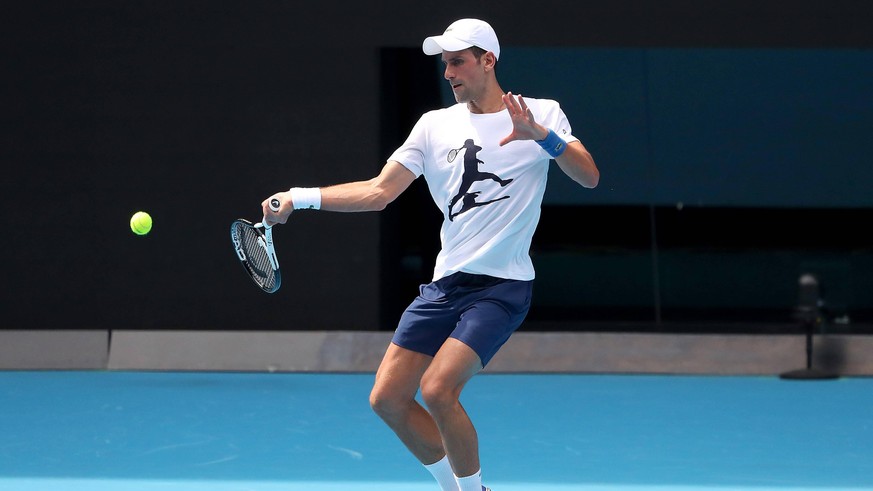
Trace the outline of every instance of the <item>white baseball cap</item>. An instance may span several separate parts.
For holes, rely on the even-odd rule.
[[[488,23],[477,19],[466,18],[458,20],[449,25],[442,35],[428,37],[424,40],[422,48],[425,54],[430,55],[440,54],[444,51],[460,51],[475,46],[494,53],[495,57],[499,59],[500,51],[499,43],[495,31]]]

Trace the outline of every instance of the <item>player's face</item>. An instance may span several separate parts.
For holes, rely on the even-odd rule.
[[[483,66],[480,60],[475,57],[470,49],[452,52],[444,51],[442,57],[445,67],[444,78],[449,81],[456,101],[460,103],[466,103],[477,100],[485,92],[485,79]]]

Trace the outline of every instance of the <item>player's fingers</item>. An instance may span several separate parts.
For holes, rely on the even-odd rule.
[[[534,123],[535,123],[535,118],[532,112],[529,108],[525,108],[526,114],[526,116],[529,122]]]
[[[284,212],[286,210],[293,210],[293,206],[288,192],[280,192],[271,196],[262,202],[262,208],[267,209],[273,212],[280,213]]]
[[[279,224],[285,224],[288,219],[288,215],[280,214],[275,214],[269,215],[265,213],[264,216],[264,222],[266,225],[273,226]]]
[[[270,202],[273,198],[269,198],[262,202],[262,208],[263,220],[265,224],[270,226],[274,225],[278,223],[284,223],[284,221],[281,221],[281,215],[271,209]]]
[[[524,113],[528,121],[532,123],[535,122],[535,119],[532,111],[527,105],[521,95],[519,95],[519,100],[521,109]]]
[[[507,92],[503,97],[503,101],[507,108],[511,113],[517,112],[520,108],[517,101],[516,101],[511,92]]]

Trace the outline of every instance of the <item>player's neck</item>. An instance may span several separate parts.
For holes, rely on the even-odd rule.
[[[504,93],[500,87],[496,85],[494,87],[486,91],[481,98],[467,102],[467,107],[470,112],[476,114],[483,114],[496,113],[502,111],[505,107],[502,97],[503,97]]]
[[[467,107],[471,113],[478,114],[483,114],[496,113],[506,109],[501,97],[496,100],[482,101],[471,101],[467,103]]]

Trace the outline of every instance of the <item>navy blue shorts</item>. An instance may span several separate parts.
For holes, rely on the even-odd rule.
[[[498,350],[521,325],[530,307],[533,281],[511,280],[465,273],[456,273],[428,284],[421,285],[419,294],[403,313],[392,340],[395,345],[433,357],[449,337],[457,339],[472,348],[479,356],[484,368]]]

